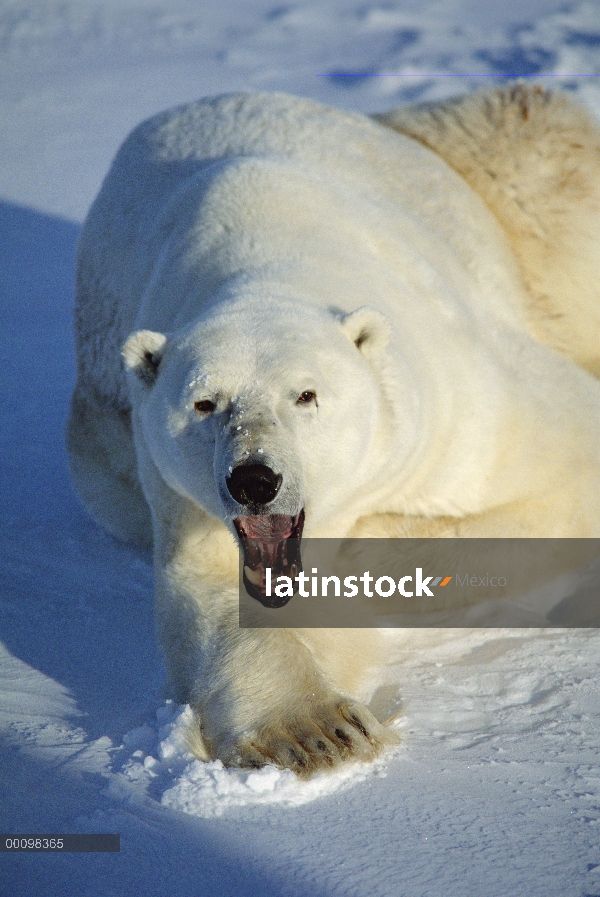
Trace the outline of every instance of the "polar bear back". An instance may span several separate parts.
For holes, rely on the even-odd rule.
[[[135,129],[120,150],[86,221],[79,248],[80,293],[77,327],[82,363],[101,364],[102,370],[89,373],[118,405],[127,405],[119,356],[121,345],[135,326],[154,326],[139,311],[151,307],[163,326],[169,322],[164,307],[157,311],[158,295],[189,296],[189,313],[173,308],[172,323],[178,326],[206,300],[215,268],[198,263],[187,271],[188,283],[171,291],[162,276],[183,277],[181,259],[169,258],[169,236],[175,231],[195,234],[198,222],[207,222],[201,203],[207,187],[232,176],[231,170],[261,162],[283,167],[282,188],[291,180],[285,176],[286,164],[308,183],[321,182],[325,193],[340,199],[337,210],[323,202],[314,243],[327,258],[346,252],[358,269],[358,257],[362,252],[365,267],[385,269],[388,282],[383,292],[392,299],[404,296],[407,271],[420,280],[416,288],[435,292],[435,268],[445,256],[444,278],[456,276],[456,292],[466,289],[459,272],[467,272],[471,306],[485,308],[484,313],[518,323],[521,313],[521,295],[517,270],[498,224],[474,191],[439,157],[417,141],[393,131],[360,114],[341,112],[307,100],[279,94],[229,95],[205,100],[161,113]],[[88,351],[80,344],[98,331],[98,301],[104,311],[104,327],[113,349],[99,357],[92,344]],[[260,227],[276,234],[281,211],[276,185],[271,177],[273,220],[264,215]],[[248,196],[246,232],[255,225],[251,209],[261,203],[261,189]],[[211,212],[211,220],[228,215],[218,204]],[[217,227],[240,226],[238,219],[217,221]],[[216,278],[226,279],[233,272],[223,269]],[[88,320],[86,293],[94,307]],[[426,261],[417,274],[416,258]],[[336,231],[332,221],[337,213],[340,224]],[[175,240],[179,254],[182,241]]]

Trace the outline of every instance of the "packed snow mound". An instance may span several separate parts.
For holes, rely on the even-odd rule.
[[[254,770],[225,767],[220,760],[205,762],[196,759],[187,748],[186,731],[193,720],[190,705],[178,705],[168,699],[157,711],[155,721],[136,728],[125,734],[121,748],[116,752],[118,774],[110,782],[108,792],[113,799],[125,800],[133,794],[158,799],[162,805],[178,811],[205,818],[220,816],[238,807],[274,804],[284,807],[295,807],[345,789],[368,778],[386,776],[386,764],[392,752],[372,763],[346,764],[334,772],[317,775],[307,781],[302,781],[291,771],[269,766]]]

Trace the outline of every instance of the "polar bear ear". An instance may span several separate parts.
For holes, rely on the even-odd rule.
[[[122,349],[122,354],[126,366],[130,371],[134,372],[144,385],[149,386],[155,382],[166,342],[166,335],[148,330],[142,330],[134,333],[129,337]]]
[[[363,355],[368,358],[376,356],[387,346],[391,333],[390,325],[387,319],[379,312],[367,306],[363,306],[344,316],[342,320],[342,329]]]

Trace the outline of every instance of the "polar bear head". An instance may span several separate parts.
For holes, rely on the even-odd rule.
[[[297,559],[286,551],[288,540],[299,541],[305,519],[308,533],[328,532],[331,522],[358,516],[371,483],[381,476],[389,415],[379,367],[390,332],[386,318],[374,309],[363,307],[348,314],[280,299],[276,303],[263,296],[259,300],[222,306],[179,332],[166,335],[143,329],[131,335],[122,351],[129,372],[131,401],[139,417],[143,440],[158,471],[171,488],[226,523],[239,538],[254,544],[250,567],[255,571],[255,591],[261,592],[261,572],[267,564],[288,574]]]

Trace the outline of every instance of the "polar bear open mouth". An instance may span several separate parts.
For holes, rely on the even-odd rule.
[[[305,515],[303,508],[296,516],[280,515],[252,515],[235,518],[234,522],[244,553],[243,580],[247,593],[266,607],[273,608],[285,606],[292,596],[281,597],[273,593],[278,576],[284,575],[294,579],[302,569],[300,547]],[[272,594],[267,596],[266,567],[271,569]]]

